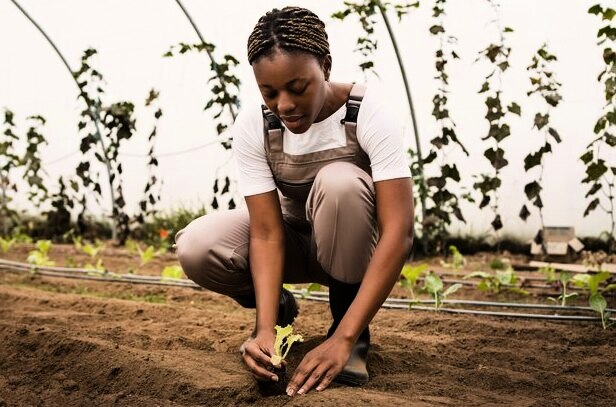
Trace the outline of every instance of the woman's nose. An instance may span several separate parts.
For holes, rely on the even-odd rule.
[[[296,106],[294,101],[292,97],[286,92],[282,92],[279,97],[277,108],[280,115],[290,114],[294,113]]]

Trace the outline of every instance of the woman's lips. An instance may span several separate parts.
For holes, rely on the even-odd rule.
[[[291,116],[281,116],[281,120],[283,121],[287,128],[292,129],[297,128],[299,127],[304,116],[302,115],[295,115]]]

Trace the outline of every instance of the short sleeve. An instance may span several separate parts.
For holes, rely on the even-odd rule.
[[[260,109],[249,108],[241,111],[236,119],[232,129],[232,134],[233,138],[232,147],[236,163],[238,180],[238,185],[240,193],[244,196],[254,195],[271,191],[276,189],[273,175],[267,162],[265,154],[262,119],[261,113]]]
[[[412,177],[409,165],[406,150],[404,146],[402,121],[388,107],[387,99],[378,91],[377,86],[371,85],[367,89],[363,99],[358,117],[357,128],[357,135],[360,145],[368,155],[371,161],[372,177],[374,182],[391,179]]]

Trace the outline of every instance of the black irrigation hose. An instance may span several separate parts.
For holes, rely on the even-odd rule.
[[[84,269],[77,269],[78,273],[53,271],[47,269],[57,267],[27,265],[23,263],[12,262],[0,259],[0,269],[16,270],[21,272],[34,270],[36,274],[49,277],[67,278],[107,282],[142,284],[164,286],[171,286],[196,289],[202,288],[192,282],[180,283],[178,279],[167,279],[170,281],[144,276],[136,277],[131,275],[122,275]],[[599,317],[582,316],[516,313],[462,309],[440,308],[438,312],[462,314],[534,319],[570,321],[601,321]],[[416,306],[417,303],[428,304],[435,302],[431,300],[409,300],[388,298],[383,304],[381,308],[414,310],[423,311],[434,311],[433,307]],[[455,304],[512,307],[554,309],[549,305],[493,303],[478,301],[452,300],[444,300],[445,304]],[[311,292],[309,296],[301,290],[290,290],[295,296],[304,299],[322,302],[328,302],[328,292]],[[586,307],[568,307],[556,307],[559,311],[576,310],[588,311]],[[84,270],[87,273],[99,273],[101,277],[84,274]],[[15,263],[20,264],[17,268],[12,264],[6,263]],[[610,319],[616,322],[616,318]],[[605,310],[612,312],[616,310]]]

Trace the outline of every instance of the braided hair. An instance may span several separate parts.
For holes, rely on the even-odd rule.
[[[250,64],[261,57],[270,55],[278,49],[289,52],[302,51],[310,53],[316,56],[321,63],[330,52],[328,38],[324,24],[316,14],[304,8],[290,6],[280,10],[273,9],[260,18],[248,39],[248,60]]]

